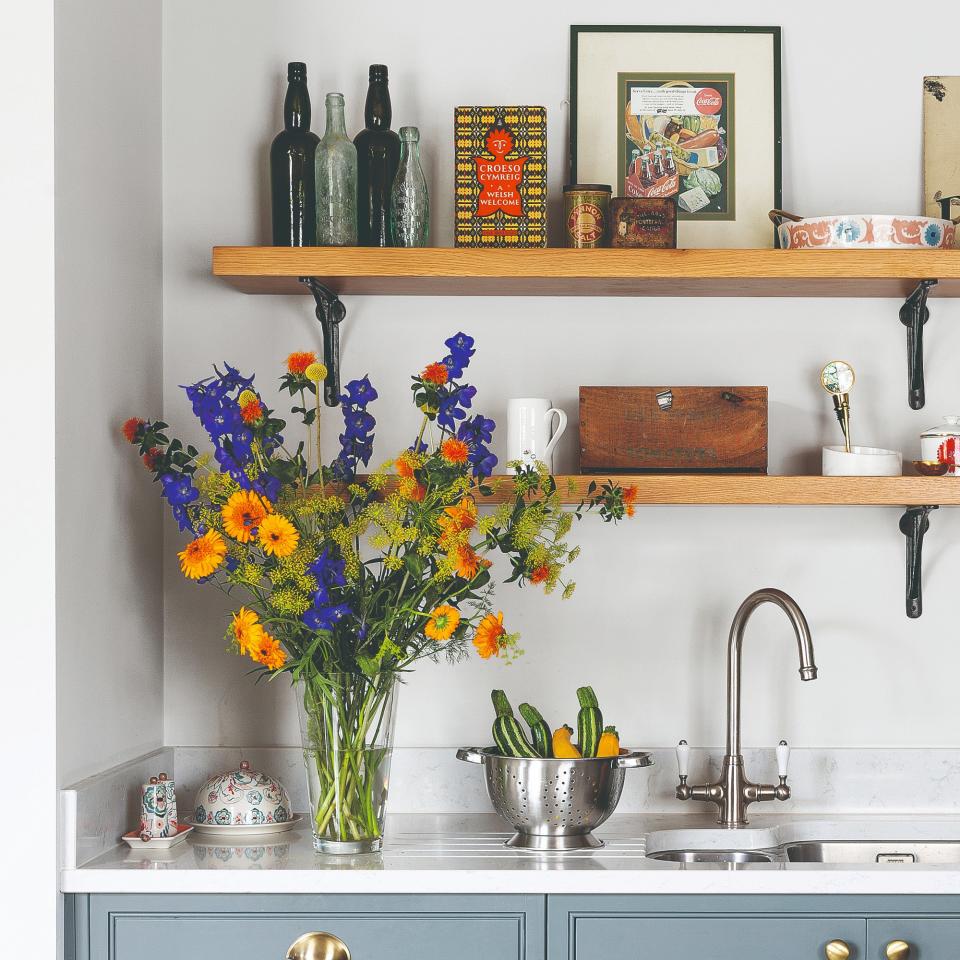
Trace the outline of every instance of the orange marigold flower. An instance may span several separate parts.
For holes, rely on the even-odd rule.
[[[469,453],[469,446],[463,441],[454,437],[448,437],[441,445],[441,454],[444,460],[451,464],[461,464],[466,463]]]
[[[457,531],[472,529],[476,524],[478,515],[476,504],[472,497],[463,497],[457,504],[446,507],[439,521],[441,528],[445,530],[455,527]]]
[[[480,558],[474,549],[468,544],[458,544],[452,548],[448,555],[450,561],[457,575],[466,580],[471,580],[477,575],[480,565]]]
[[[442,604],[433,610],[423,632],[427,638],[440,642],[448,640],[456,630],[461,620],[461,615],[455,607],[446,604]]]
[[[272,508],[270,502],[252,491],[240,490],[232,494],[221,510],[225,533],[243,544],[249,542],[255,534],[261,523]]]
[[[638,493],[637,485],[631,485],[623,488],[622,497],[625,507],[625,512],[628,517],[633,517],[635,514],[635,503]]]
[[[439,385],[447,383],[449,376],[449,371],[445,364],[441,363],[430,363],[421,374],[421,378],[425,381]]]
[[[414,476],[415,468],[408,454],[405,452],[396,458],[395,465],[397,475],[402,478],[411,478]]]
[[[316,354],[312,351],[300,351],[291,353],[288,357],[286,362],[288,371],[293,374],[302,375],[308,366],[317,361]]]
[[[545,563],[534,567],[529,576],[530,582],[536,584],[542,583],[548,579],[550,575],[550,566]]]
[[[250,652],[250,657],[256,662],[272,670],[277,670],[285,664],[287,656],[276,639],[271,635],[261,628],[258,642]]]
[[[477,627],[473,643],[480,657],[487,659],[493,656],[498,656],[501,648],[501,638],[505,635],[506,631],[503,625],[503,614],[501,610],[496,616],[492,613],[487,614]]]
[[[190,579],[199,579],[210,576],[221,564],[227,552],[227,546],[220,534],[214,530],[208,530],[207,532],[190,543],[178,554],[183,574]]]
[[[265,552],[282,558],[290,555],[296,550],[300,537],[299,533],[291,522],[281,514],[270,514],[261,521],[258,530],[258,539]]]
[[[124,422],[121,429],[123,435],[128,442],[132,444],[137,442],[137,435],[140,428],[145,422],[142,418],[136,417],[131,417]]]
[[[253,400],[241,406],[241,416],[244,422],[248,424],[256,423],[262,418],[264,411],[262,404],[257,400]]]
[[[245,654],[255,649],[260,642],[264,631],[257,614],[253,611],[241,606],[239,611],[234,614],[231,624],[231,628],[241,653]]]
[[[163,452],[160,448],[152,447],[141,458],[146,468],[151,471],[155,470]]]

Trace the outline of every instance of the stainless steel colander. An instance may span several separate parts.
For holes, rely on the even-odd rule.
[[[484,765],[487,791],[497,813],[511,824],[517,832],[506,842],[508,846],[547,850],[566,850],[599,847],[603,844],[590,832],[610,817],[620,800],[626,768],[651,766],[654,762],[648,753],[637,751],[622,752],[618,757],[583,759],[525,759],[500,756],[493,748],[468,747],[458,750],[457,759]]]

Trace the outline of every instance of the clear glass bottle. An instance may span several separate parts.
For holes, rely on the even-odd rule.
[[[321,246],[353,246],[357,244],[357,149],[346,134],[344,116],[344,98],[342,93],[327,93],[326,98],[326,130],[316,149],[316,243]]]
[[[426,182],[419,160],[419,131],[417,127],[405,126],[400,129],[401,151],[400,162],[391,193],[391,218],[393,245],[399,247],[426,247],[429,231],[429,200]]]

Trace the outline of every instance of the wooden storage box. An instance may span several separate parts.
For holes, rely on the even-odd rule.
[[[609,471],[745,472],[767,474],[768,411],[767,386],[667,387],[617,387],[585,386],[580,388],[580,464],[582,472]]]

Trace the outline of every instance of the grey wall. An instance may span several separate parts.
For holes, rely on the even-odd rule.
[[[953,707],[959,663],[952,606],[960,561],[958,512],[941,510],[928,537],[924,619],[908,623],[903,612],[903,543],[896,508],[642,508],[633,521],[614,531],[590,520],[579,526],[578,592],[570,602],[504,586],[497,598],[509,627],[521,629],[527,654],[515,667],[486,663],[419,668],[404,694],[399,719],[402,745],[451,746],[486,738],[492,686],[538,703],[555,722],[574,717],[574,687],[592,681],[625,739],[650,745],[722,743],[724,642],[733,612],[747,592],[769,583],[792,592],[808,613],[816,643],[822,679],[800,686],[792,635],[777,611],[759,611],[750,627],[745,663],[745,743],[766,746],[785,736],[798,745],[950,744],[957,738]],[[266,150],[279,125],[286,60],[306,59],[318,128],[325,90],[345,92],[351,133],[359,128],[368,62],[390,64],[395,124],[418,123],[434,210],[434,243],[451,243],[453,106],[461,103],[544,103],[550,119],[550,187],[555,217],[563,178],[569,23],[646,19],[652,12],[615,3],[485,4],[483,16],[463,5],[168,0],[164,7],[164,410],[193,439],[200,439],[178,384],[191,382],[223,358],[257,372],[267,395],[288,351],[319,344],[310,300],[242,296],[209,278],[210,246],[264,242],[267,237]],[[349,299],[343,346],[346,378],[369,373],[379,391],[377,457],[385,460],[411,441],[418,419],[407,405],[409,374],[441,355],[443,338],[461,328],[478,338],[473,373],[479,408],[502,423],[508,396],[546,395],[570,412],[572,429],[560,446],[558,469],[575,470],[577,393],[579,384],[769,384],[771,401],[770,468],[773,473],[817,472],[821,444],[838,440],[836,424],[816,379],[823,361],[847,357],[859,371],[853,409],[855,439],[917,455],[919,432],[960,407],[955,361],[960,345],[960,303],[938,301],[928,331],[928,402],[925,412],[911,412],[905,403],[905,337],[894,302],[829,300],[435,299],[372,297]],[[916,211],[920,204],[922,75],[956,70],[955,44],[948,32],[929,28],[948,5],[927,4],[923,18],[886,21],[838,4],[692,3],[662,16],[690,23],[782,23],[784,28],[784,200],[800,212]],[[225,651],[222,636],[229,605],[213,592],[182,582],[174,556],[183,540],[169,524],[164,527],[166,743],[175,744],[279,744],[296,742],[291,697],[282,684],[253,687],[244,662]],[[491,56],[491,39],[510,34],[504,55]]]
[[[156,489],[117,429],[126,417],[161,415],[161,237],[161,17],[159,0],[135,3],[113,0],[80,3],[64,1],[56,4],[56,457],[59,774],[63,784],[162,744],[162,525]],[[44,379],[43,358],[33,357],[39,379]]]

